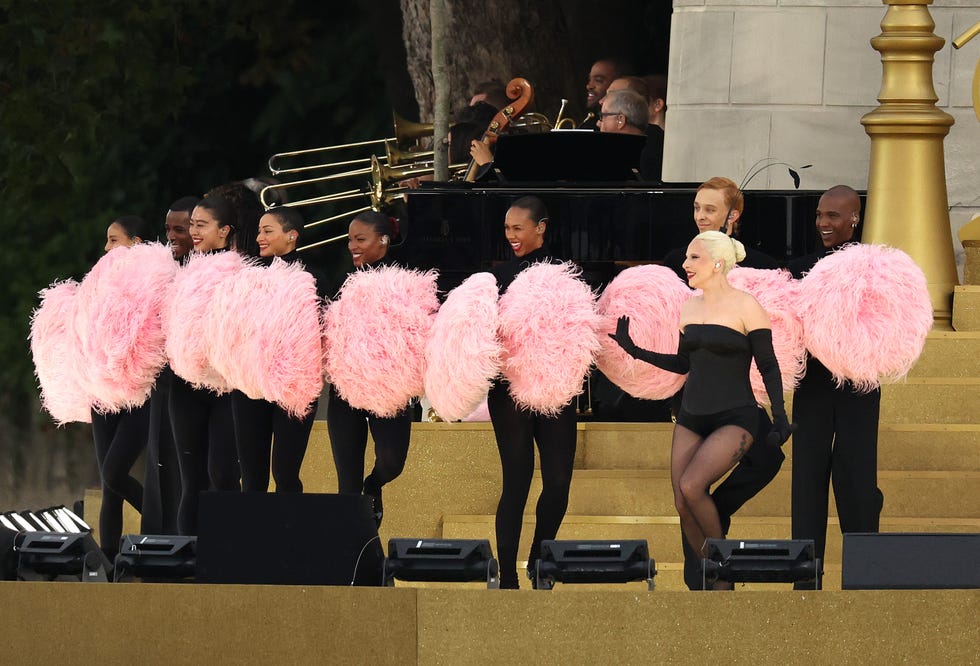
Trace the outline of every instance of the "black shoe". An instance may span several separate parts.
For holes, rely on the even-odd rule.
[[[372,499],[372,514],[377,527],[380,527],[383,517],[383,510],[382,493],[380,487],[375,487],[371,484],[365,483],[363,490],[364,495]]]

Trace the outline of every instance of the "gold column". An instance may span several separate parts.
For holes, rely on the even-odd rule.
[[[946,41],[934,34],[935,24],[927,8],[933,0],[882,0],[889,7],[881,23],[882,33],[870,41],[873,48],[882,54],[882,84],[878,99],[880,106],[860,120],[871,140],[867,206],[862,241],[890,245],[906,251],[926,274],[936,322],[950,323],[953,286],[958,284],[948,210],[943,141],[955,119],[936,107],[937,98],[932,77],[934,55]]]

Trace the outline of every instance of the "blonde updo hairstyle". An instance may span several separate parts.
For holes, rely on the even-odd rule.
[[[723,264],[722,269],[723,274],[727,274],[734,265],[745,258],[745,249],[743,244],[736,239],[718,231],[706,231],[697,235],[694,240],[701,241],[712,259]]]

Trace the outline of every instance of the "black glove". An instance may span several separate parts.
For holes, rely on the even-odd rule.
[[[789,438],[797,429],[797,425],[789,422],[785,413],[774,415],[773,420],[773,425],[767,438],[767,443],[772,446],[780,446],[786,442]]]
[[[637,348],[629,333],[630,320],[628,316],[624,315],[618,318],[615,334],[609,334],[609,337],[616,341],[629,355],[634,356]]]

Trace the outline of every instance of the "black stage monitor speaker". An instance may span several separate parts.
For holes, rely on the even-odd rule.
[[[536,565],[535,589],[552,589],[555,582],[570,583],[619,583],[646,580],[650,591],[654,586],[653,580],[656,573],[655,563],[649,556],[647,540],[544,540],[541,545],[541,556]]]
[[[23,580],[70,580],[86,582],[108,582],[108,573],[112,565],[89,533],[59,533],[36,531],[25,533],[18,548],[19,554],[18,577]]]
[[[211,583],[301,585],[382,585],[382,566],[384,557],[372,513],[371,500],[365,496],[325,494],[207,492],[201,494],[199,506],[196,582]]]
[[[870,589],[980,589],[980,533],[844,533],[842,548],[842,590]]]
[[[120,581],[138,577],[145,581],[170,582],[180,582],[193,578],[196,572],[196,537],[190,536],[158,535],[122,535],[119,552],[115,559],[114,570],[114,581]]]
[[[453,582],[486,581],[488,589],[499,589],[498,564],[494,557],[488,540],[456,540],[395,538],[389,540],[387,558],[384,564],[384,579],[386,584],[391,585],[394,579],[410,581],[438,581]]]
[[[819,587],[819,578],[823,573],[820,559],[814,557],[815,549],[813,540],[743,540],[707,539],[707,557],[704,561],[704,588],[718,580],[730,582],[813,582],[815,588]]]

